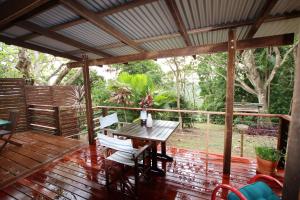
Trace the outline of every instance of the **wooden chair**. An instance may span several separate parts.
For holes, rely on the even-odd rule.
[[[11,110],[9,114],[9,119],[10,123],[6,129],[2,130],[0,130],[0,139],[4,141],[4,142],[0,148],[0,152],[4,149],[8,142],[15,145],[20,146],[22,145],[18,143],[11,140],[11,138],[16,131],[17,125],[19,118],[19,111],[15,110]],[[8,136],[6,139],[5,136]]]
[[[261,174],[258,174],[249,180],[249,184],[239,189],[233,187],[233,186],[226,184],[222,184],[217,186],[213,191],[212,195],[211,200],[215,200],[217,197],[218,190],[221,188],[226,190],[230,190],[231,191],[227,196],[226,200],[250,200],[263,199],[276,200],[280,200],[280,199],[272,190],[267,184],[261,181],[262,180],[272,183],[274,183],[282,189],[283,188],[283,184],[281,182],[274,178],[270,176]]]
[[[109,190],[109,186],[117,180],[121,181],[120,182],[121,188],[122,193],[127,194],[131,196],[137,197],[138,193],[139,180],[141,176],[147,178],[147,173],[150,168],[150,162],[146,162],[146,150],[149,148],[151,144],[144,145],[144,146],[138,149],[133,147],[131,139],[122,139],[111,137],[100,132],[97,137],[100,143],[100,145],[104,147],[105,167],[106,186]],[[116,120],[116,116],[117,115],[113,114],[108,116],[100,118],[101,125],[101,129],[105,129],[107,125],[110,126],[112,122]],[[121,165],[121,169],[117,177],[113,177],[113,163],[117,163]],[[127,176],[127,169],[133,169],[134,173],[134,185],[130,182]],[[110,162],[112,164],[107,164]]]

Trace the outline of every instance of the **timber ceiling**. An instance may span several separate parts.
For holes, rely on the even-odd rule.
[[[95,59],[131,55],[148,52],[155,52],[222,43],[227,42],[228,28],[236,28],[237,40],[242,40],[298,32],[300,21],[300,0],[294,0],[163,0],[46,0],[0,0],[0,26],[1,32],[0,41],[44,52],[74,60],[80,60],[82,54],[87,54],[90,59]]]

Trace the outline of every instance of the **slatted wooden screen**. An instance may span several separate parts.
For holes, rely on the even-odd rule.
[[[72,106],[74,103],[74,91],[75,87],[73,86],[25,86],[25,88],[26,100],[28,105],[35,104],[42,105],[63,106]]]
[[[60,123],[60,127],[61,135],[64,136],[70,136],[79,134],[84,128],[85,130],[86,121],[85,110],[81,108],[77,108],[68,106],[65,107],[63,106],[59,108]]]
[[[17,127],[17,131],[23,131],[27,130],[27,123],[26,114],[27,116],[26,101],[24,91],[24,86],[25,82],[24,79],[14,79],[7,78],[3,79],[0,79],[0,118],[3,119],[8,119],[8,116],[9,110],[14,109],[19,110],[20,114],[20,118]]]

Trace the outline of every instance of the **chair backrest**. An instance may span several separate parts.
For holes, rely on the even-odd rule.
[[[98,134],[97,138],[99,139],[100,145],[101,145],[105,147],[116,150],[125,152],[132,153],[133,149],[132,140],[130,139],[123,140],[116,138],[107,136],[107,135],[102,134]]]
[[[113,114],[108,115],[104,117],[101,116],[99,119],[100,123],[100,128],[102,129],[110,126],[114,124],[119,122],[118,118],[117,113],[113,113]]]
[[[17,110],[11,110],[9,113],[9,119],[10,123],[9,128],[12,133],[14,133],[16,131],[17,125],[19,118],[19,111]]]

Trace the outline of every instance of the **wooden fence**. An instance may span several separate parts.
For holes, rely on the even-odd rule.
[[[20,111],[20,117],[19,122],[17,126],[17,131],[23,131],[27,130],[27,115],[26,102],[24,88],[25,83],[24,79],[9,79],[7,78],[3,79],[1,77],[0,82],[0,118],[3,119],[7,119],[8,117],[9,110],[15,109]]]

